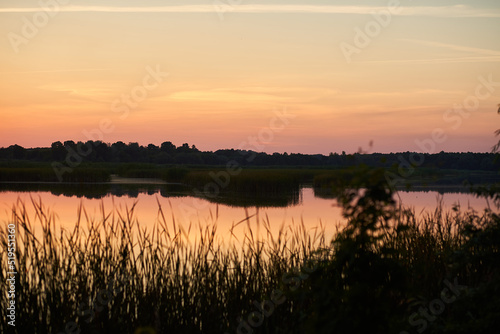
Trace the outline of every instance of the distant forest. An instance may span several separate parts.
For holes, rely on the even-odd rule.
[[[184,165],[221,166],[231,161],[235,161],[241,166],[304,166],[345,167],[362,164],[374,167],[390,167],[412,163],[425,168],[496,171],[500,170],[500,161],[497,154],[489,153],[452,153],[442,152],[434,154],[406,152],[398,153],[363,153],[345,154],[331,153],[327,155],[318,154],[278,153],[269,154],[260,152],[234,149],[222,149],[215,151],[200,151],[194,145],[184,144],[177,147],[169,141],[163,143],[159,146],[152,144],[143,147],[137,143],[125,143],[120,141],[110,144],[99,141],[76,142],[72,141],[59,142],[52,143],[51,147],[39,148],[24,148],[18,145],[13,145],[6,148],[0,148],[0,161],[14,161],[51,162],[58,161],[63,162],[67,159],[77,159],[83,162],[112,163],[149,163],[163,165]]]

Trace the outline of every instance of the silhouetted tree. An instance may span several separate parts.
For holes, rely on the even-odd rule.
[[[184,144],[181,145],[183,146],[177,147],[176,152],[179,153],[187,153],[191,152],[191,148],[190,148],[188,143],[184,143]]]
[[[8,148],[12,151],[12,157],[19,160],[24,158],[25,156],[25,149],[21,146],[17,145],[13,145]]]
[[[495,153],[499,153],[500,151],[500,139],[499,142],[492,148],[492,152]],[[498,136],[500,136],[500,129],[499,129],[495,131],[495,135]],[[498,109],[497,113],[500,114],[500,104],[498,104],[499,109]]]
[[[68,141],[64,141],[64,145],[65,147],[69,147],[73,149],[75,149],[76,145],[76,143],[72,140],[66,140]]]
[[[64,159],[66,155],[66,151],[67,152],[64,146],[60,141],[56,141],[51,144],[52,159],[59,161]]]
[[[300,154],[296,153],[286,154],[275,153],[269,154],[263,152],[229,149],[222,149],[214,152],[208,151],[201,152],[196,146],[185,143],[178,148],[170,142],[163,142],[160,147],[153,144],[141,146],[137,143],[126,144],[121,141],[111,144],[107,144],[101,141],[75,142],[71,140],[66,140],[63,145],[60,141],[52,143],[49,148],[35,148],[25,149],[18,145],[13,145],[7,148],[0,148],[0,160],[18,159],[43,162],[62,161],[73,151],[78,153],[84,162],[137,162],[162,164],[171,163],[216,165],[221,166],[230,161],[234,161],[243,166],[327,166],[335,168],[344,168],[353,166],[361,163],[371,167],[390,168],[415,159],[415,153],[409,152],[383,154],[379,153],[363,153],[347,154],[343,150],[341,155],[333,152],[328,155],[314,154]],[[421,163],[417,168],[473,170],[496,171],[500,168],[500,160],[495,158],[495,153],[457,153],[442,152],[435,154],[419,153]],[[499,152],[500,142],[493,147],[494,152]],[[500,129],[495,133],[500,137]]]
[[[95,157],[97,161],[111,161],[111,151],[109,146],[103,142],[101,141],[95,141],[94,144]]]
[[[147,146],[148,150],[153,152],[159,150],[159,147],[153,144],[150,144]]]
[[[163,142],[161,145],[161,151],[170,154],[175,153],[176,149],[176,147],[172,142],[168,141],[167,142]]]

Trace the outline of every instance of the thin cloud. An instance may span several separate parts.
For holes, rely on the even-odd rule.
[[[380,60],[364,61],[364,63],[406,63],[427,64],[439,64],[446,63],[444,64],[455,63],[473,63],[482,62],[480,63],[487,62],[500,62],[500,56],[490,56],[488,57],[467,57],[445,58],[423,59],[416,59],[384,60]]]
[[[351,14],[368,15],[381,10],[389,10],[384,6],[336,6],[304,5],[276,5],[261,4],[257,5],[237,5],[224,8],[228,12],[265,14],[266,13],[292,13],[315,14]],[[103,6],[61,6],[60,12],[94,12],[117,13],[212,13],[217,12],[218,8],[213,5],[179,5],[177,6],[161,6],[129,7]],[[394,15],[409,16],[454,17],[459,18],[472,17],[495,18],[500,17],[500,11],[493,11],[489,9],[476,9],[472,7],[463,5],[457,5],[455,6],[426,6],[400,7],[401,11]],[[43,9],[39,7],[18,7],[16,8],[0,8],[0,13],[21,13],[38,12]]]
[[[490,56],[500,56],[500,51],[488,49],[477,48],[457,45],[438,42],[410,39],[398,39],[400,40],[428,46],[433,46],[452,50],[457,51],[469,52],[481,55]]]
[[[85,72],[106,71],[110,71],[113,69],[101,69],[95,68],[97,69],[63,69],[45,70],[25,71],[2,72],[0,72],[2,74],[24,74],[43,73],[57,73],[62,72],[60,73],[69,72]]]
[[[465,53],[474,54],[465,56],[440,58],[418,59],[383,60],[364,61],[367,63],[409,63],[420,64],[465,63],[469,63],[500,62],[500,51],[495,50],[471,47],[452,44],[431,41],[410,39],[398,39],[401,41],[409,42],[426,46],[430,46]]]

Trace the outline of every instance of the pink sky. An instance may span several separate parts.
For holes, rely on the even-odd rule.
[[[0,147],[18,144],[27,147],[49,146],[53,141],[99,139],[105,142],[119,141],[160,144],[165,141],[194,144],[203,151],[238,147],[256,137],[261,151],[310,153],[353,152],[373,141],[375,152],[424,151],[418,143],[432,138],[433,131],[442,131],[446,137],[434,145],[434,151],[489,151],[496,141],[493,133],[500,125],[496,111],[500,102],[500,43],[497,37],[499,8],[482,8],[490,2],[480,1],[472,7],[465,6],[405,7],[393,12],[383,4],[377,7],[319,6],[314,1],[306,6],[260,5],[236,7],[221,17],[206,6],[150,8],[156,1],[146,1],[142,8],[98,7],[82,9],[86,2],[75,1],[73,6],[63,7],[43,22],[43,11],[32,1],[33,9],[16,9],[16,2],[8,0],[0,8],[0,34],[6,36],[0,42]],[[270,126],[277,110],[293,115],[279,130]],[[392,13],[388,21],[378,21],[372,13]],[[29,35],[29,24],[39,24]],[[102,122],[109,124],[105,132],[100,129]]]

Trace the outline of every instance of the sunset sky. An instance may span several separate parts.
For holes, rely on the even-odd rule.
[[[433,132],[441,131],[440,141],[434,141],[433,151],[489,151],[496,141],[494,131],[500,127],[500,115],[496,113],[500,99],[500,4],[497,0],[447,1],[346,1],[211,0],[159,1],[1,0],[0,8],[0,147],[18,144],[27,147],[49,146],[56,140],[86,140],[88,131],[105,142],[117,141],[161,144],[165,141],[194,144],[201,150],[238,147],[254,136],[264,152],[328,153],[345,151],[351,153],[373,141],[372,152],[426,151],[421,141],[430,142]],[[276,112],[285,110],[291,116],[283,129],[269,128]],[[261,136],[274,130],[270,140]],[[99,130],[104,121],[107,132]]]

